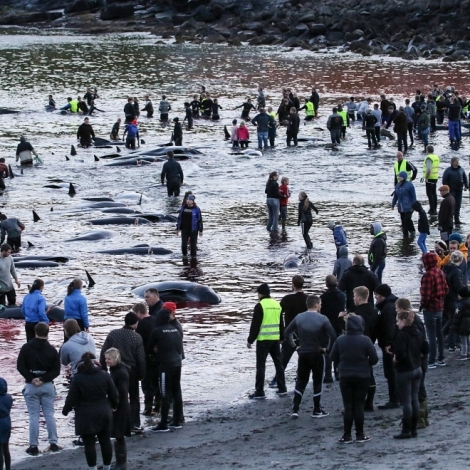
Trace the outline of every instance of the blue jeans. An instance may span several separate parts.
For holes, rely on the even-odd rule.
[[[430,128],[429,127],[423,130],[420,130],[420,135],[422,139],[424,146],[427,146],[428,144],[428,137],[430,132]]]
[[[50,444],[57,444],[58,440],[57,430],[54,415],[54,400],[56,393],[53,382],[47,382],[38,387],[30,383],[26,383],[23,392],[29,416],[29,445],[34,447],[38,446],[40,412],[41,408],[45,419],[48,433],[48,440]]]
[[[436,350],[438,347],[438,360],[440,361],[444,360],[444,337],[442,329],[442,312],[434,312],[426,310],[423,310],[423,314],[426,332],[428,339],[430,352],[429,355],[429,363],[432,364],[436,362]],[[437,339],[437,348],[436,345],[436,337]]]
[[[423,254],[427,253],[426,241],[427,235],[426,233],[419,233],[419,237],[418,238],[417,243]]]
[[[460,141],[461,139],[460,125],[460,121],[448,121],[449,135],[450,140],[452,141],[457,140],[455,141]]]
[[[381,262],[380,262],[378,266],[375,270],[374,273],[377,277],[381,285],[382,283],[382,274],[385,268],[386,263],[385,260]]]
[[[268,132],[259,132],[257,133],[258,141],[258,148],[261,149],[262,149],[264,142],[264,149],[267,149],[268,147]]]
[[[279,215],[280,207],[279,199],[275,198],[267,198],[268,214],[268,218],[267,227],[266,227],[268,231],[277,230],[278,226]]]

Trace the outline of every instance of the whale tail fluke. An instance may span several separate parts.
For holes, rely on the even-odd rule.
[[[230,140],[231,136],[227,129],[227,127],[228,126],[224,125],[224,130],[225,140]]]
[[[34,247],[35,245],[29,241],[27,242],[28,244],[28,248]]]
[[[95,154],[94,157],[94,161],[96,162],[100,161],[99,156],[98,158]]]
[[[145,139],[141,139],[141,144],[144,144],[147,143],[143,140]]]
[[[41,221],[41,219],[37,213],[33,210],[32,212],[33,214],[33,220],[34,222],[38,222],[40,219]]]
[[[70,159],[67,155],[66,157],[65,155],[66,161],[70,161]]]
[[[116,146],[117,152],[120,153],[121,153],[121,150],[119,146]]]
[[[138,204],[138,205],[142,205],[142,195],[141,193],[140,198]]]
[[[88,287],[92,287],[96,284],[95,282],[87,270],[85,271],[87,276],[88,282]]]
[[[71,150],[70,155],[72,156],[76,156],[77,154],[76,150],[74,146],[75,145],[71,145]]]
[[[53,207],[51,207],[50,210],[50,212],[53,212]]]
[[[72,196],[76,194],[76,191],[73,184],[71,182],[69,185],[69,189],[68,193],[71,197]]]

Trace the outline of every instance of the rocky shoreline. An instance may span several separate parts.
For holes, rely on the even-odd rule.
[[[384,55],[411,60],[420,58],[431,59],[441,59],[446,62],[469,60],[470,49],[470,0],[435,0],[408,2],[393,0],[378,3],[373,0],[346,0],[313,2],[308,0],[277,0],[268,3],[257,0],[171,0],[164,3],[153,0],[144,0],[140,3],[130,1],[102,0],[76,0],[72,3],[64,0],[0,0],[0,25],[25,25],[43,28],[69,28],[83,33],[98,34],[113,32],[148,32],[166,38],[175,37],[177,42],[214,43],[227,43],[234,46],[246,42],[251,45],[279,45],[285,47],[297,47],[315,52],[330,47],[336,47],[364,55]]]

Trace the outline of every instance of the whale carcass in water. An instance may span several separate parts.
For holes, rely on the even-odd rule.
[[[152,224],[149,220],[139,217],[111,217],[113,218],[94,219],[87,221],[93,225],[133,225]]]
[[[13,319],[24,320],[24,316],[21,311],[21,306],[7,307],[0,305],[0,319]],[[50,321],[60,322],[64,322],[64,309],[53,305],[49,311],[47,311],[47,315]],[[47,305],[47,308],[51,307],[51,305]]]
[[[150,283],[132,290],[132,293],[140,297],[143,297],[146,290],[153,288],[158,290],[161,301],[190,302],[200,302],[213,305],[221,303],[221,299],[219,295],[209,287],[204,285],[187,281],[166,281],[162,282]]]
[[[149,254],[160,255],[171,254],[172,251],[161,247],[145,245],[138,245],[138,246],[123,248],[107,250],[101,250],[96,253],[115,255],[128,254],[145,255]]]
[[[111,231],[105,230],[95,230],[97,231],[92,231],[84,233],[74,238],[65,240],[65,242],[86,241],[90,241],[107,239],[112,238],[115,234],[116,233]]]
[[[284,260],[284,268],[287,269],[291,269],[300,267],[301,261],[298,256],[294,254],[289,254]]]

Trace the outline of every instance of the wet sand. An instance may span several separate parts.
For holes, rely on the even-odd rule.
[[[468,391],[470,387],[469,362],[459,362],[454,359],[459,353],[447,353],[447,366],[428,371],[426,378],[431,425],[424,430],[418,430],[418,439],[396,440],[391,437],[399,433],[401,410],[378,410],[366,413],[365,432],[373,439],[366,443],[346,445],[336,442],[342,435],[342,405],[338,382],[324,386],[323,407],[331,415],[321,419],[311,419],[312,403],[311,381],[306,391],[300,410],[300,420],[291,420],[290,413],[295,367],[287,373],[289,393],[288,397],[276,397],[273,390],[266,389],[267,399],[254,402],[244,399],[238,403],[230,403],[224,408],[208,410],[197,420],[186,424],[183,429],[161,434],[146,433],[128,439],[128,470],[157,468],[166,469],[183,468],[197,470],[235,468],[271,468],[288,469],[298,466],[310,466],[322,469],[393,469],[462,469],[467,465],[470,446],[467,418]],[[11,467],[16,470],[45,469],[87,469],[83,448],[32,458]],[[377,382],[376,405],[387,402],[387,390],[381,364],[374,369]],[[269,364],[267,377],[271,377],[273,364]]]

